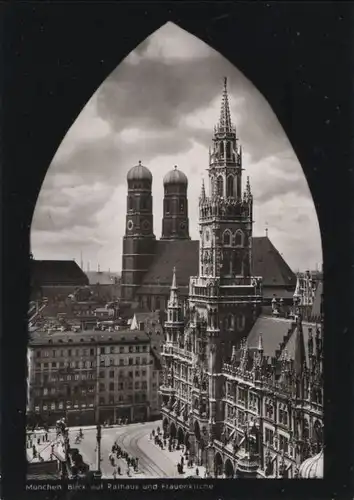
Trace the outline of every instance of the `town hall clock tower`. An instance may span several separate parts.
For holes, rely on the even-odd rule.
[[[190,325],[194,331],[195,342],[197,346],[196,368],[203,363],[208,377],[208,412],[213,431],[218,435],[220,425],[224,418],[222,400],[222,363],[231,355],[232,349],[240,346],[240,341],[247,336],[260,312],[261,300],[261,278],[252,276],[252,225],[253,199],[248,177],[244,191],[242,193],[242,150],[236,134],[236,129],[231,120],[227,89],[227,81],[225,77],[219,123],[214,129],[213,144],[209,154],[209,191],[207,195],[203,181],[199,205],[199,229],[200,233],[199,256],[199,276],[190,278],[189,306],[191,321]]]

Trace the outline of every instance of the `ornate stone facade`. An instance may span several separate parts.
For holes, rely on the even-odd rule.
[[[300,309],[296,311],[296,324],[289,320],[291,334],[281,352],[276,351],[271,359],[264,354],[262,335],[256,349],[248,349],[247,338],[260,313],[262,297],[262,278],[252,276],[252,209],[253,201],[249,179],[242,197],[242,153],[231,121],[225,80],[220,120],[215,129],[209,167],[209,197],[203,184],[200,199],[200,239],[199,276],[190,278],[188,305],[184,308],[178,296],[175,268],[168,306],[168,318],[165,324],[166,341],[162,353],[164,369],[163,385],[161,386],[163,423],[165,432],[183,442],[189,450],[190,457],[206,466],[211,476],[238,477],[296,477],[299,464],[312,454],[318,453],[322,445],[322,328],[309,326],[308,340],[305,346]],[[286,352],[289,342],[295,343],[293,360]]]

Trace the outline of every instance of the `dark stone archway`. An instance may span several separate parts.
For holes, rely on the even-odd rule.
[[[177,432],[176,426],[174,422],[171,422],[170,427],[170,436],[173,440],[176,436]]]
[[[164,433],[168,433],[169,423],[168,419],[167,418],[166,416],[163,420],[162,426],[163,428]]]
[[[233,478],[235,473],[234,472],[234,468],[230,459],[226,459],[225,464],[225,474],[226,478]]]
[[[184,432],[182,428],[180,427],[179,427],[177,432],[177,436],[178,442],[179,444],[183,444],[185,439]]]
[[[215,455],[214,460],[214,474],[216,478],[222,475],[223,473],[223,462],[221,454],[218,451]]]

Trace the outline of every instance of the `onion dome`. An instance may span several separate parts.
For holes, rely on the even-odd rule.
[[[152,175],[149,169],[141,164],[140,160],[137,166],[132,167],[129,171],[127,175],[127,181],[131,181],[135,180],[142,181],[148,181],[152,182]]]
[[[166,185],[188,185],[188,180],[186,175],[181,171],[177,169],[176,165],[173,170],[169,171],[165,176],[163,180],[163,184]]]
[[[307,459],[300,465],[299,470],[299,478],[309,479],[313,478],[322,479],[323,477],[323,449],[321,452],[314,456]]]

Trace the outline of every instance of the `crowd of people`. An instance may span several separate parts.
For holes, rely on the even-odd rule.
[[[115,442],[112,447],[108,457],[111,464],[113,468],[113,477],[115,480],[118,476],[122,475],[122,471],[120,466],[116,465],[116,458],[117,460],[121,459],[126,461],[127,467],[126,473],[129,478],[131,475],[132,471],[136,473],[138,472],[138,463],[139,459],[132,457],[125,451]]]
[[[187,468],[191,469],[195,466],[194,461],[190,454],[188,447],[184,444],[180,443],[178,439],[174,438],[165,431],[161,431],[160,427],[157,427],[156,431],[153,429],[150,435],[150,440],[154,441],[155,444],[161,448],[161,450],[166,449],[170,452],[177,451],[181,451],[181,456],[179,461],[177,464],[177,470],[179,474],[184,474],[184,467],[187,463]],[[196,466],[195,474],[199,477],[199,470]]]

